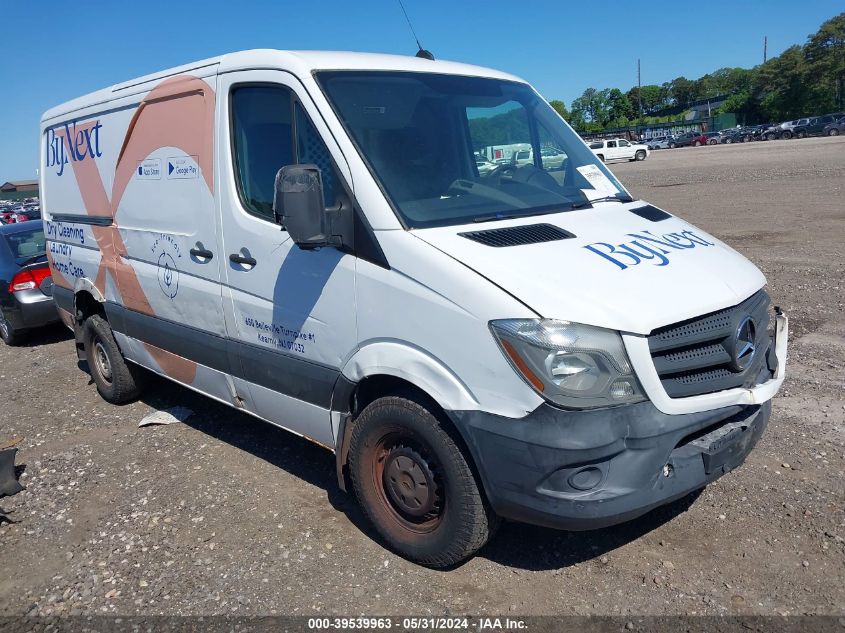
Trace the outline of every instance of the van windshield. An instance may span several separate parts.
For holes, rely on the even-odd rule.
[[[590,205],[592,201],[612,199],[631,200],[624,189],[579,137],[538,94],[526,84],[495,79],[425,73],[369,71],[325,71],[315,75],[333,107],[371,171],[408,228],[452,225],[565,211]]]

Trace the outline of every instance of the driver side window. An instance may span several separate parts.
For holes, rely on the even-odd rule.
[[[274,222],[273,201],[276,174],[281,167],[294,164],[316,164],[322,173],[325,202],[328,207],[335,203],[335,187],[338,180],[328,149],[303,109],[288,88],[278,85],[239,85],[231,91],[232,147],[238,192],[246,212]]]

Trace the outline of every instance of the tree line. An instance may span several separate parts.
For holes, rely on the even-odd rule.
[[[682,112],[695,102],[728,95],[723,104],[715,112],[735,113],[739,121],[745,124],[776,122],[835,111],[845,111],[845,11],[823,23],[817,32],[809,36],[805,45],[793,45],[782,53],[753,68],[721,68],[692,81],[682,76],[660,85],[635,86],[624,92],[617,88],[588,88],[567,107],[561,100],[554,100],[549,102],[573,127],[582,132],[595,132],[642,123],[677,120]]]

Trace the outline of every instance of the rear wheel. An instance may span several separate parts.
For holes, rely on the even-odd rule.
[[[635,160],[638,161],[642,161],[646,159],[646,152],[643,150],[638,150],[635,154]]]
[[[21,330],[16,330],[8,321],[2,311],[0,309],[0,337],[6,345],[11,346],[19,345],[25,337],[25,332]]]
[[[597,155],[597,156],[601,162],[605,162],[605,160],[604,155],[600,154]]]
[[[694,142],[694,146],[697,147],[701,146],[701,142],[697,140]]]
[[[421,564],[439,568],[452,566],[471,556],[487,542],[498,523],[498,518],[487,506],[468,462],[454,437],[427,408],[414,400],[403,397],[393,396],[379,399],[367,406],[357,420],[350,440],[349,469],[355,493],[366,515],[389,546],[400,555]]]
[[[782,133],[781,138],[784,139],[788,139],[786,140],[793,138],[793,136],[792,132],[787,130]]]
[[[673,149],[677,147],[678,146],[674,143],[671,143],[667,146],[671,149]]]
[[[126,362],[115,340],[111,329],[107,321],[99,315],[93,315],[84,321],[84,339],[89,369],[98,391],[105,400],[114,404],[122,404],[135,399],[141,391],[143,375],[140,368]]]
[[[830,136],[835,136],[839,135],[839,130],[836,128],[834,128],[830,130],[828,134]]]

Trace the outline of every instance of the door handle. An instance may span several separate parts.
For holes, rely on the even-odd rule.
[[[250,257],[246,257],[241,255],[237,253],[229,254],[229,260],[234,263],[254,267],[257,263],[256,259]]]
[[[203,248],[191,248],[189,252],[191,255],[197,258],[201,258],[209,260],[213,258],[213,254],[210,250]]]

